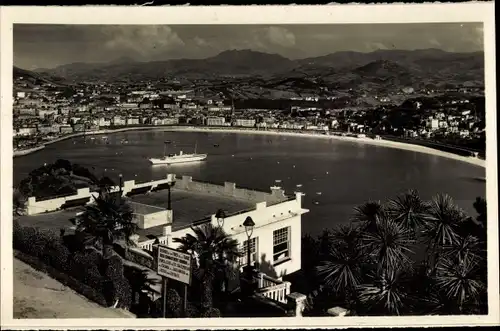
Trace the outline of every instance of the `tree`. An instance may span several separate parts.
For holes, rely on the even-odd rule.
[[[363,248],[370,256],[379,269],[388,270],[391,274],[396,270],[411,266],[411,260],[409,255],[414,253],[411,249],[415,242],[412,236],[411,230],[398,223],[388,216],[377,217],[375,228],[371,231],[367,231],[363,232],[362,237]]]
[[[25,210],[26,206],[26,200],[25,196],[21,193],[19,189],[15,188],[13,191],[13,209],[14,215],[18,216],[22,215]]]
[[[479,278],[478,271],[479,261],[467,258],[463,259],[459,256],[455,257],[442,258],[437,265],[437,269],[435,277],[435,281],[438,289],[443,293],[447,300],[448,306],[452,312],[463,314],[468,307],[477,305],[480,301],[481,293],[486,291],[485,284]]]
[[[354,214],[351,220],[356,223],[360,223],[363,230],[368,231],[372,230],[372,229],[376,228],[377,217],[385,215],[386,211],[384,206],[378,201],[369,201],[354,208]]]
[[[439,259],[443,246],[450,245],[455,245],[459,243],[460,239],[459,233],[461,225],[463,225],[467,219],[466,214],[456,205],[451,197],[447,195],[439,194],[431,200],[429,207],[429,216],[425,225],[423,232],[428,244],[428,260],[430,263],[431,267],[435,272],[435,267]]]
[[[202,289],[202,295],[201,304],[203,309],[207,310],[213,306],[213,289],[216,282],[220,282],[226,275],[232,276],[232,265],[241,254],[238,248],[238,242],[227,235],[222,228],[214,226],[210,223],[200,226],[194,226],[191,228],[194,234],[187,234],[181,238],[174,238],[174,242],[180,243],[180,250],[192,253],[195,257],[194,274],[201,283]],[[222,260],[218,257],[223,256]],[[219,293],[221,288],[218,288]]]
[[[426,224],[426,220],[428,217],[429,209],[429,205],[425,203],[419,196],[417,191],[413,190],[409,190],[408,192],[394,199],[390,199],[388,203],[388,213],[393,220],[411,231],[416,236],[418,231]]]
[[[406,286],[409,282],[408,274],[403,269],[397,269],[387,268],[385,269],[380,269],[372,273],[368,277],[368,282],[358,287],[358,294],[360,305],[358,310],[370,314],[380,315],[382,314],[399,315],[406,310],[408,310],[409,296]]]
[[[85,210],[78,220],[76,231],[85,234],[87,243],[98,244],[102,245],[102,253],[105,258],[110,257],[113,247],[113,243],[117,240],[124,240],[126,244],[130,244],[130,236],[136,232],[137,226],[133,219],[133,214],[130,205],[120,196],[111,194],[105,190],[101,190],[98,196],[94,198],[94,203],[86,205]]]
[[[364,263],[368,262],[365,253],[362,248],[359,230],[351,226],[342,226],[332,233],[329,249],[316,269],[318,274],[324,285],[338,297],[348,301],[353,300],[357,286],[361,284],[363,273],[362,267]]]

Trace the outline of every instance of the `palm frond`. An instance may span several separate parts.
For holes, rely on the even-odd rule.
[[[387,212],[393,220],[416,233],[420,229],[424,227],[429,217],[429,205],[422,200],[416,190],[410,190],[406,193],[398,196],[397,198],[389,200],[388,205]]]
[[[387,217],[378,217],[375,229],[370,232],[364,232],[362,239],[362,246],[364,250],[370,254],[370,255],[381,268],[388,268],[394,270],[403,266],[407,267],[411,265],[411,260],[409,256],[413,254],[412,247],[415,243],[410,229],[409,229]]]
[[[450,301],[456,302],[461,309],[469,302],[478,302],[481,294],[485,289],[485,285],[478,278],[478,262],[470,259],[463,260],[447,258],[448,259],[441,259],[437,266],[437,272],[435,276],[435,280],[436,284]]]
[[[440,246],[452,244],[457,244],[459,239],[459,234],[458,234],[460,225],[468,219],[464,211],[459,208],[454,202],[450,196],[440,194],[433,198],[429,207],[429,216],[424,233],[424,234],[434,246]]]

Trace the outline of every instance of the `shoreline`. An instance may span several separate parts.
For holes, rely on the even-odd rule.
[[[14,157],[18,157],[30,154],[43,149],[48,145],[65,140],[86,135],[94,135],[109,134],[130,131],[160,131],[183,132],[205,132],[228,133],[256,134],[265,135],[303,137],[309,138],[332,139],[349,142],[353,142],[416,152],[442,157],[468,163],[480,167],[486,168],[486,160],[480,159],[476,157],[468,157],[428,147],[415,144],[392,141],[383,139],[377,140],[369,138],[362,138],[332,135],[326,135],[314,133],[303,132],[284,132],[276,130],[265,130],[237,128],[230,127],[226,128],[220,127],[205,127],[183,126],[145,126],[141,127],[136,127],[113,129],[108,129],[96,131],[76,133],[50,141],[39,147],[28,150],[14,151]]]

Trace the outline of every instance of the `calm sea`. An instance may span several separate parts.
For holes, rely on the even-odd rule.
[[[486,195],[486,184],[476,178],[485,178],[484,168],[437,156],[352,142],[315,138],[227,133],[204,133],[145,131],[132,131],[107,135],[109,144],[105,144],[101,135],[84,143],[82,137],[68,140],[49,145],[43,151],[14,159],[14,184],[18,184],[32,169],[61,158],[86,166],[99,175],[106,175],[116,180],[121,172],[125,179],[144,181],[163,178],[169,173],[174,173],[178,176],[189,175],[196,179],[218,183],[235,182],[237,186],[268,191],[277,181],[289,193],[293,193],[297,185],[302,185],[301,190],[306,194],[303,206],[311,211],[303,217],[303,233],[318,234],[322,229],[349,222],[353,207],[368,200],[385,200],[412,188],[418,190],[425,200],[438,193],[449,193],[461,207],[475,216],[472,204],[476,197]],[[193,152],[196,144],[197,152],[210,154],[206,162],[169,166],[152,166],[146,158],[163,155],[165,140],[171,140],[167,152]],[[127,145],[121,142],[127,140]]]

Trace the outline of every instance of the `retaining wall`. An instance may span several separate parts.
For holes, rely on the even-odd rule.
[[[237,188],[235,183],[224,182],[224,186],[200,181],[194,181],[191,176],[184,176],[180,179],[176,179],[175,174],[170,174],[164,179],[136,184],[135,180],[124,181],[122,185],[122,196],[126,196],[135,190],[147,188],[144,193],[168,188],[165,184],[175,181],[175,188],[181,190],[224,196],[251,201],[256,203],[265,201],[270,204],[286,201],[288,199],[283,190],[278,187],[271,188],[271,192],[264,192],[241,188]],[[94,202],[94,197],[98,197],[98,192],[90,191],[89,188],[82,188],[77,190],[77,194],[58,197],[52,199],[38,200],[34,197],[28,197],[26,205],[26,211],[28,215],[32,215],[64,209],[65,207],[83,205]],[[110,189],[111,192],[119,192],[120,188],[115,186]],[[145,223],[155,223],[157,220],[153,217],[150,222]]]

